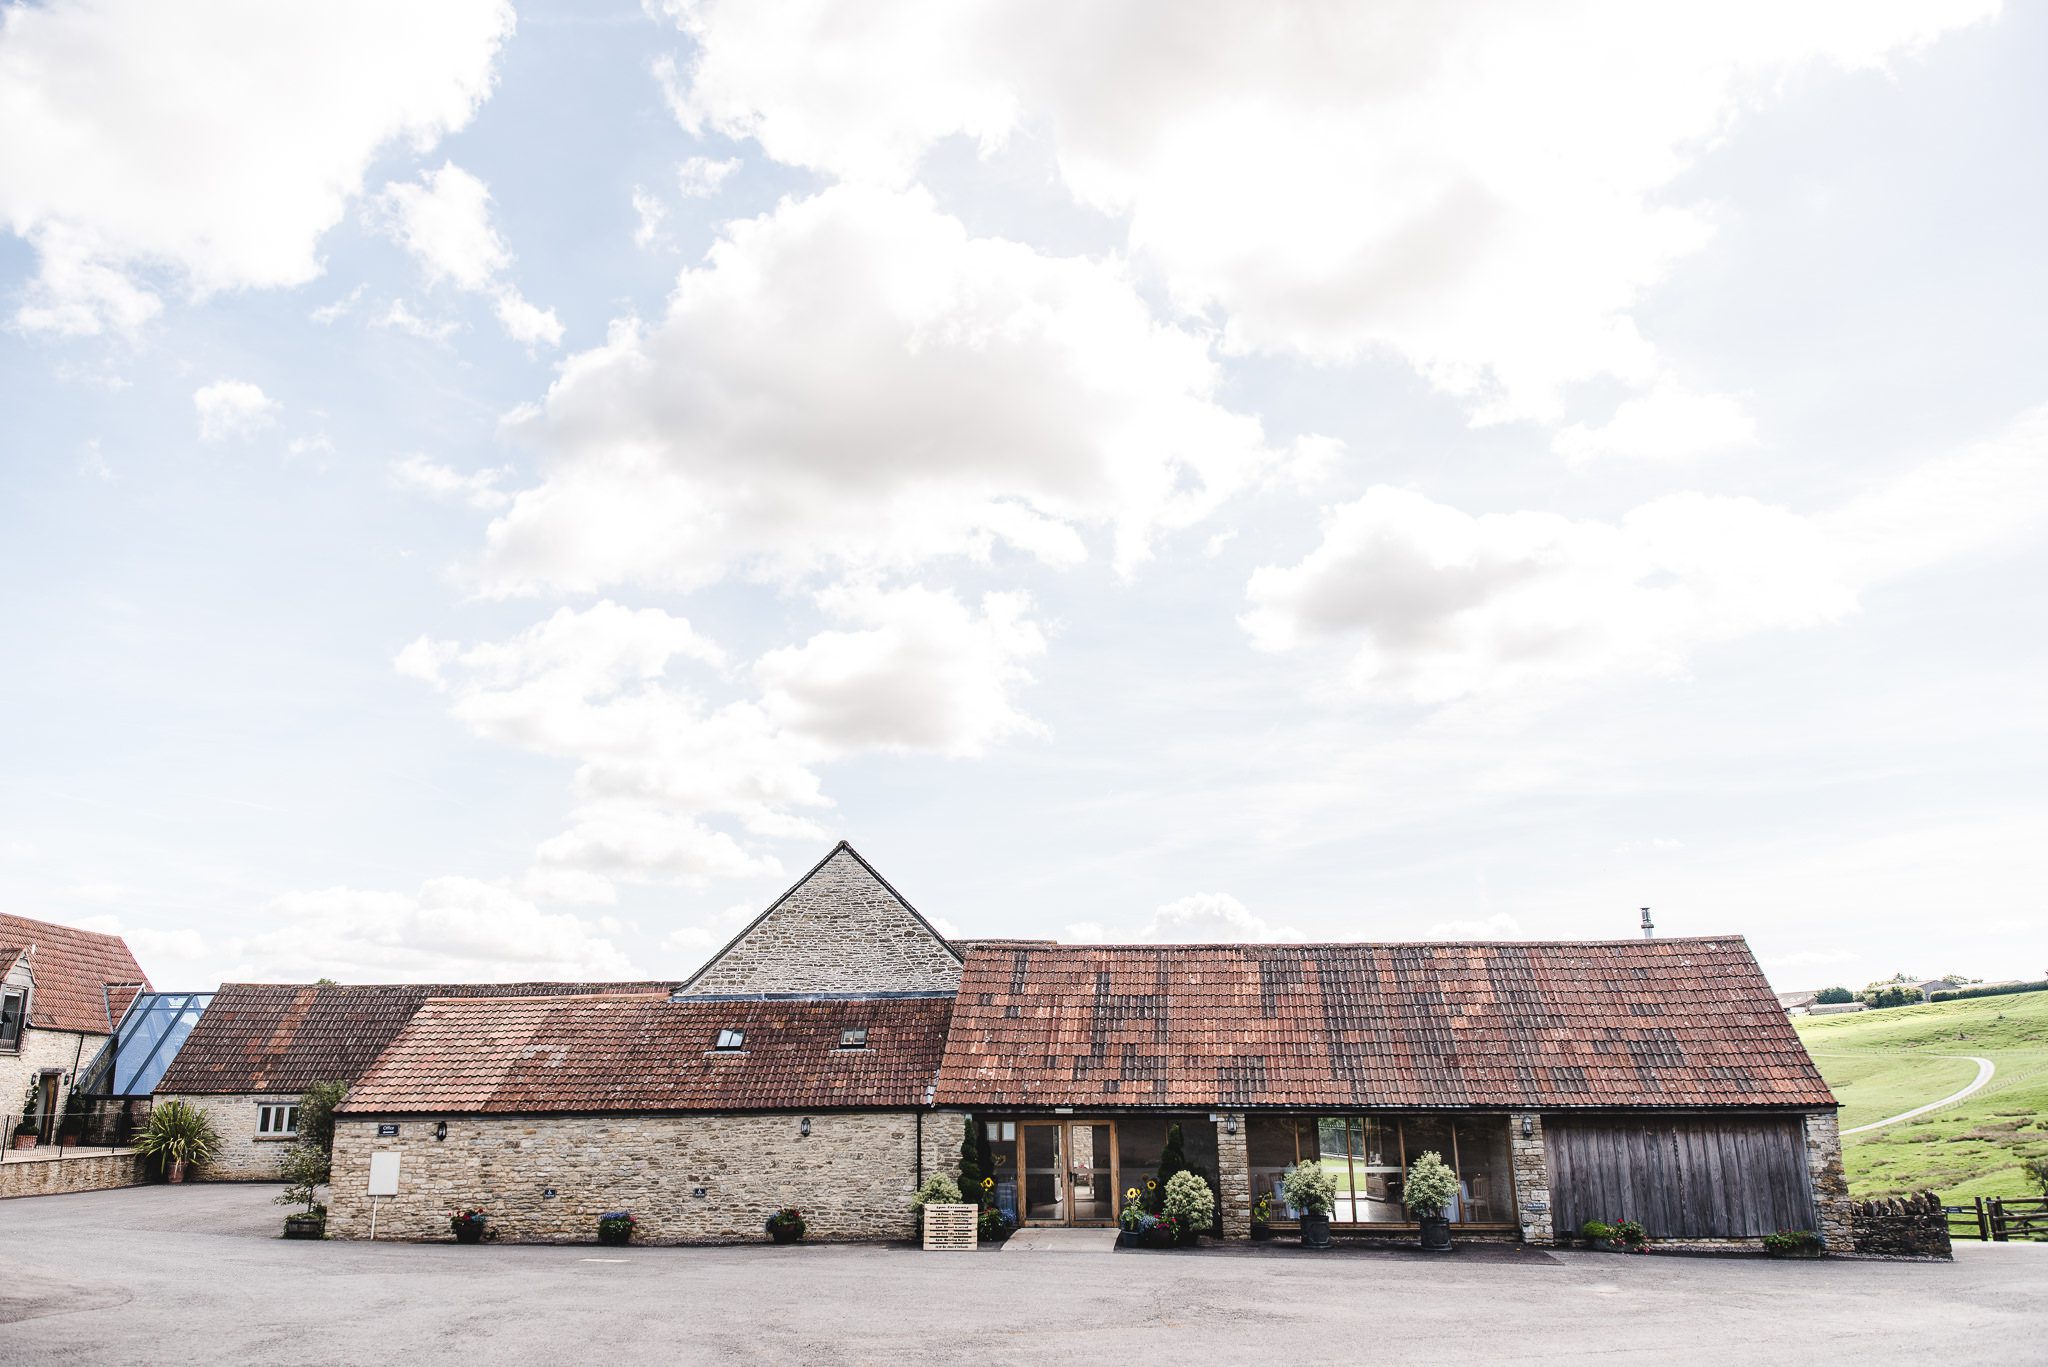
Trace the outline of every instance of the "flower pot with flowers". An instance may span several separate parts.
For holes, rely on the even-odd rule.
[[[1271,1218],[1272,1197],[1269,1191],[1258,1196],[1252,1205],[1250,1216],[1250,1237],[1256,1241],[1270,1240],[1274,1233],[1270,1222]]]
[[[1761,1237],[1763,1246],[1770,1256],[1778,1258],[1817,1258],[1824,1252],[1824,1239],[1818,1232],[1805,1230],[1780,1230]]]
[[[774,1242],[778,1244],[786,1244],[796,1242],[804,1236],[807,1226],[800,1209],[792,1206],[781,1208],[768,1217],[765,1227]]]
[[[1175,1174],[1168,1180],[1161,1212],[1175,1221],[1177,1242],[1191,1246],[1198,1242],[1201,1232],[1212,1225],[1215,1213],[1215,1196],[1205,1180],[1194,1172],[1185,1170]]]
[[[1289,1205],[1301,1212],[1302,1247],[1314,1249],[1330,1248],[1330,1214],[1334,1204],[1335,1186],[1332,1177],[1315,1161],[1304,1160],[1288,1171],[1282,1181],[1283,1193]]]
[[[467,1208],[448,1212],[450,1227],[456,1241],[460,1244],[479,1244],[486,1235],[488,1219],[487,1213],[479,1209]]]
[[[1457,1176],[1435,1151],[1425,1151],[1409,1165],[1403,1188],[1403,1200],[1418,1221],[1421,1248],[1427,1251],[1448,1252],[1452,1247],[1449,1222],[1444,1213],[1458,1194]]]
[[[597,1238],[600,1245],[621,1246],[630,1243],[637,1225],[637,1220],[630,1212],[621,1210],[603,1213],[597,1219]]]

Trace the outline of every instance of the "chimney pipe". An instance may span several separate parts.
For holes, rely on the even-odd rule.
[[[1642,907],[1641,912],[1641,928],[1643,937],[1647,940],[1654,938],[1654,928],[1649,907]]]

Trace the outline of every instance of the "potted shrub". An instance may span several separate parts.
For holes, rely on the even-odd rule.
[[[34,1121],[24,1118],[13,1130],[11,1138],[13,1148],[17,1150],[30,1150],[37,1146],[39,1131]]]
[[[1176,1217],[1164,1214],[1146,1216],[1140,1234],[1142,1247],[1156,1249],[1170,1249],[1179,1245],[1184,1237],[1181,1225]]]
[[[765,1228],[776,1244],[787,1244],[801,1240],[806,1230],[806,1224],[799,1208],[790,1206],[781,1208],[768,1217]]]
[[[1250,1230],[1251,1238],[1256,1241],[1271,1240],[1274,1231],[1271,1226],[1271,1192],[1259,1195],[1252,1205],[1250,1216]]]
[[[1143,1245],[1146,1229],[1152,1218],[1144,1209],[1142,1195],[1138,1187],[1132,1186],[1125,1192],[1125,1203],[1119,1215],[1120,1233],[1117,1242],[1119,1247],[1138,1247]]]
[[[451,1229],[458,1244],[478,1244],[485,1238],[487,1227],[487,1213],[474,1208],[448,1212]]]
[[[923,1232],[924,1206],[932,1204],[945,1205],[962,1203],[962,1195],[959,1185],[952,1176],[942,1173],[934,1173],[926,1179],[913,1196],[914,1232],[921,1239]]]
[[[287,1147],[281,1166],[281,1173],[287,1184],[275,1201],[279,1205],[304,1207],[285,1217],[284,1237],[290,1239],[323,1239],[327,1208],[316,1201],[318,1186],[329,1181],[331,1160],[320,1144],[300,1140]]]
[[[614,1211],[600,1214],[597,1224],[597,1238],[600,1245],[623,1246],[630,1242],[637,1224],[635,1217],[628,1211]]]
[[[982,1244],[1002,1244],[1013,1231],[1012,1220],[999,1208],[992,1205],[981,1206],[978,1216],[978,1237]]]
[[[1215,1197],[1207,1182],[1194,1172],[1185,1169],[1171,1176],[1166,1185],[1166,1193],[1162,1201],[1162,1214],[1174,1220],[1177,1241],[1185,1245],[1194,1245],[1199,1241],[1200,1231],[1210,1228],[1215,1216]]]
[[[134,1142],[137,1151],[162,1165],[170,1182],[183,1183],[189,1166],[203,1166],[217,1156],[221,1143],[219,1135],[204,1112],[189,1103],[169,1099],[154,1106],[144,1129]]]
[[[1408,1167],[1403,1188],[1403,1201],[1418,1220],[1421,1247],[1427,1251],[1451,1251],[1449,1222],[1444,1213],[1458,1193],[1458,1182],[1455,1174],[1435,1151],[1425,1151]]]
[[[1763,1247],[1770,1256],[1780,1258],[1815,1258],[1820,1256],[1824,1249],[1824,1240],[1818,1232],[1804,1230],[1782,1230],[1762,1236]]]
[[[1330,1247],[1330,1213],[1333,1207],[1335,1191],[1334,1182],[1316,1161],[1304,1160],[1288,1171],[1283,1180],[1283,1193],[1289,1205],[1300,1211],[1302,1245],[1307,1248],[1326,1249]]]
[[[1646,1252],[1648,1242],[1646,1232],[1641,1223],[1632,1219],[1622,1219],[1612,1223],[1612,1238],[1615,1245],[1619,1246],[1621,1250],[1630,1253],[1641,1254]]]
[[[1606,1222],[1595,1219],[1586,1221],[1581,1227],[1580,1235],[1594,1251],[1607,1251],[1613,1248],[1614,1227]]]

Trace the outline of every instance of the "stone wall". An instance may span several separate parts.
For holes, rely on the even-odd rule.
[[[299,1095],[182,1095],[164,1094],[157,1101],[180,1100],[205,1112],[223,1141],[219,1157],[194,1176],[195,1180],[224,1181],[280,1181],[279,1171],[289,1140],[283,1137],[258,1137],[258,1104],[293,1104]]]
[[[809,1239],[910,1238],[917,1169],[917,1115],[912,1112],[812,1113],[810,1136],[801,1136],[799,1113],[761,1115],[448,1117],[446,1140],[435,1140],[435,1119],[399,1118],[397,1136],[379,1136],[377,1120],[343,1116],[337,1125],[328,1232],[334,1238],[367,1238],[371,1221],[368,1176],[372,1152],[400,1154],[399,1196],[378,1201],[378,1238],[448,1240],[447,1211],[473,1206],[488,1212],[495,1239],[516,1242],[592,1241],[598,1214],[624,1208],[639,1218],[636,1241],[651,1243],[764,1241],[763,1223],[776,1208],[792,1204],[805,1211]],[[960,1116],[925,1115],[926,1173],[959,1151]]]
[[[1511,1113],[1508,1118],[1514,1197],[1523,1240],[1529,1244],[1548,1245],[1555,1242],[1547,1152],[1545,1148],[1542,1116],[1534,1113]],[[1531,1129],[1528,1138],[1522,1134],[1525,1120]]]
[[[780,992],[955,991],[962,966],[951,950],[847,849],[841,847],[684,989],[686,995]]]
[[[142,1159],[132,1151],[110,1154],[77,1155],[0,1163],[0,1198],[63,1194],[141,1185],[145,1179]]]
[[[1215,1127],[1217,1152],[1216,1179],[1220,1204],[1220,1219],[1223,1238],[1250,1238],[1251,1197],[1246,1119],[1243,1113],[1222,1113]]]
[[[1851,1215],[1852,1206],[1843,1161],[1837,1114],[1832,1112],[1810,1114],[1804,1118],[1808,1165],[1819,1229],[1830,1252],[1847,1253],[1856,1247]]]
[[[1850,1202],[1854,1252],[1862,1256],[1875,1256],[1953,1259],[1951,1238],[1940,1198],[1930,1191],[1902,1199]]]
[[[68,1098],[73,1072],[91,1062],[108,1036],[27,1027],[22,1031],[19,1053],[0,1053],[0,1120],[10,1127],[20,1119],[29,1081],[49,1069],[62,1073],[56,1101],[60,1117]],[[0,1142],[11,1141],[10,1133]]]

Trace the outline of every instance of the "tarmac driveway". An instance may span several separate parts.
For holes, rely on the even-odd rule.
[[[835,1362],[983,1364],[1046,1362],[1516,1363],[1615,1358],[1691,1363],[1794,1361],[2040,1363],[2048,1358],[2041,1307],[2048,1290],[2048,1245],[1964,1245],[1955,1264],[1627,1256],[1472,1248],[1441,1257],[1368,1250],[1323,1257],[1287,1247],[1211,1255],[1092,1251],[925,1254],[906,1247],[843,1246],[629,1249],[282,1242],[271,1186],[197,1184],[0,1201],[0,1363],[296,1363]]]

